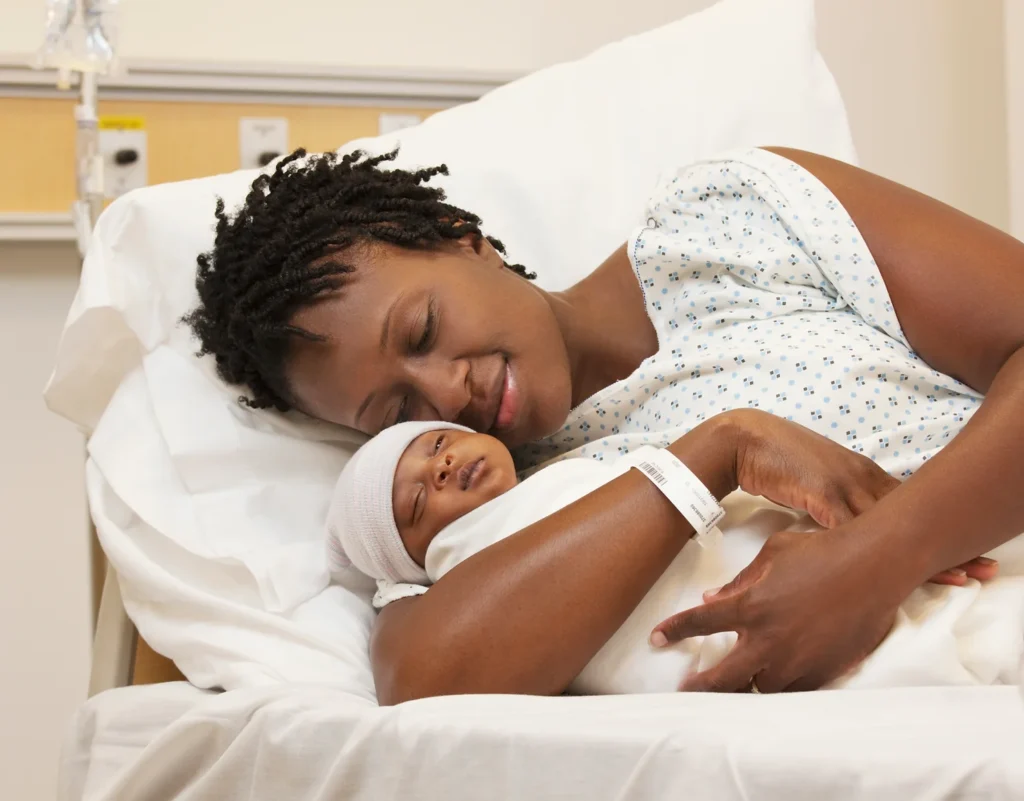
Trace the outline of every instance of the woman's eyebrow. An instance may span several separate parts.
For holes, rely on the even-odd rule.
[[[398,295],[389,307],[384,317],[379,345],[380,351],[383,354],[386,350],[389,337],[389,332],[392,316],[394,311],[406,294],[403,292]]]

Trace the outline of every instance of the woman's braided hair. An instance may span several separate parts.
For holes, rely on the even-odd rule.
[[[296,310],[339,288],[352,267],[333,257],[357,243],[378,242],[425,251],[470,234],[481,236],[480,217],[445,202],[444,190],[425,185],[432,177],[449,173],[444,165],[413,171],[379,168],[396,157],[398,150],[372,157],[359,150],[340,157],[333,153],[316,154],[304,160],[307,151],[299,149],[278,163],[274,172],[258,176],[240,209],[231,217],[219,197],[216,206],[216,235],[213,249],[199,256],[196,282],[200,305],[183,319],[202,343],[198,355],[214,354],[219,377],[231,384],[247,386],[250,395],[240,400],[249,407],[288,410],[293,404],[284,372],[292,336],[320,342],[324,338],[290,323]],[[535,278],[520,265],[507,265],[524,278]],[[501,255],[506,251],[499,239],[485,237]]]

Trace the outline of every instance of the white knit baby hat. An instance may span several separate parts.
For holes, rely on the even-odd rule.
[[[427,574],[408,554],[401,539],[394,517],[392,496],[395,472],[400,459],[409,445],[422,434],[437,430],[454,430],[473,433],[471,429],[456,424],[439,421],[415,421],[395,425],[386,429],[359,448],[344,468],[335,487],[327,519],[327,553],[331,573],[351,565],[370,578],[421,584],[429,582]]]

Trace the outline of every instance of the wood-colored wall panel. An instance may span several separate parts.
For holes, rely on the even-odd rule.
[[[74,134],[73,103],[63,100],[37,100],[14,98],[0,100],[0,211],[32,212],[37,211],[67,211],[75,192]]]
[[[137,641],[132,671],[131,685],[142,685],[185,680],[185,678],[172,661],[154,651],[140,636]]]
[[[150,184],[187,179],[239,169],[238,119],[242,117],[288,117],[290,146],[329,151],[355,138],[376,135],[379,113],[415,113],[425,118],[437,110],[417,109],[249,104],[227,104],[131,101],[109,101],[100,103],[100,114],[138,116],[144,119],[147,136]],[[72,101],[64,99],[0,98],[0,212],[42,212],[66,211],[75,197],[75,132]]]

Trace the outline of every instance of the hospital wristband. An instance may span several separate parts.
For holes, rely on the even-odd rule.
[[[668,450],[649,446],[642,446],[623,457],[626,464],[644,474],[694,528],[696,543],[706,548],[716,545],[722,536],[717,524],[726,513],[714,496],[692,472]]]

